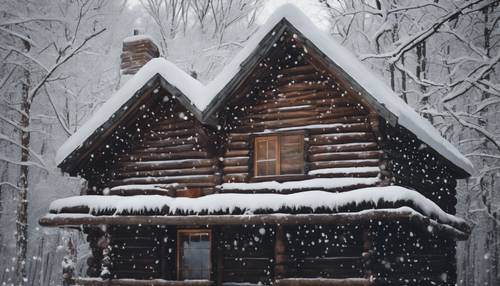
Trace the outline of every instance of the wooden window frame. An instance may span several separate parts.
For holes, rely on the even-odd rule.
[[[304,141],[306,137],[306,133],[303,131],[293,131],[293,132],[265,134],[261,135],[257,135],[250,138],[253,142],[253,160],[252,158],[253,170],[252,179],[256,179],[256,180],[268,178],[279,177],[288,177],[305,176],[306,167],[305,169],[306,158],[305,145]],[[281,137],[289,136],[293,136],[296,135],[302,136],[301,146],[302,152],[302,162],[303,164],[302,169],[302,173],[292,174],[281,174]],[[276,174],[272,175],[258,176],[257,151],[257,143],[259,139],[264,138],[270,138],[275,136],[276,140],[276,149],[277,155],[275,169],[276,167]]]
[[[212,277],[212,248],[213,244],[212,239],[212,229],[177,229],[176,254],[176,264],[177,280],[181,281],[181,274],[182,270],[181,257],[182,253],[181,248],[181,234],[208,234],[209,244],[209,263],[208,267],[209,271],[209,276],[208,280],[211,281]]]

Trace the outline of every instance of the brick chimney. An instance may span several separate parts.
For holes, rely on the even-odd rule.
[[[129,75],[135,74],[140,68],[153,58],[159,57],[159,51],[157,46],[149,36],[145,35],[140,35],[138,30],[134,30],[134,35],[130,37],[124,38],[121,59],[121,64],[120,66],[122,74]]]

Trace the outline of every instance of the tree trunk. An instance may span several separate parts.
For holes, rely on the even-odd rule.
[[[22,112],[20,121],[21,133],[20,131],[22,149],[21,150],[21,162],[19,180],[18,202],[17,206],[16,235],[16,286],[24,286],[26,283],[26,258],[28,235],[28,187],[29,163],[30,155],[29,149],[30,147],[30,134],[29,130],[31,103],[31,99],[29,95],[31,80],[30,73],[26,68],[24,71],[24,82],[22,83],[21,108]],[[30,43],[24,42],[24,47],[27,52],[30,48]]]

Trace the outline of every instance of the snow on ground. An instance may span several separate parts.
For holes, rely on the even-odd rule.
[[[173,197],[154,195],[122,196],[103,196],[95,195],[70,197],[57,200],[51,203],[50,212],[59,212],[64,208],[70,208],[86,206],[90,209],[90,213],[114,210],[115,214],[149,211],[158,211],[168,207],[171,215],[178,211],[195,214],[204,213],[232,212],[236,209],[242,210],[246,214],[251,214],[258,210],[268,210],[277,211],[284,208],[298,209],[303,208],[310,208],[314,210],[324,208],[334,211],[342,207],[352,204],[359,205],[363,203],[371,203],[376,205],[380,202],[394,203],[404,201],[412,202],[415,207],[424,215],[435,218],[444,223],[463,224],[463,220],[445,212],[435,203],[416,191],[397,186],[389,186],[385,187],[375,187],[358,189],[339,193],[333,193],[321,191],[309,191],[286,195],[282,194],[238,194],[234,193],[214,194],[196,198]]]
[[[398,123],[412,132],[420,139],[457,166],[471,174],[473,173],[473,164],[459,152],[451,143],[444,139],[431,123],[420,116],[408,105],[395,94],[388,86],[363,64],[349,51],[327,34],[319,29],[298,9],[292,5],[284,5],[272,14],[268,20],[248,41],[246,45],[233,59],[212,82],[205,86],[170,62],[165,59],[159,58],[151,60],[116,93],[72,136],[61,146],[56,156],[56,161],[59,165],[65,158],[82,145],[93,132],[98,129],[121,108],[126,108],[125,103],[156,74],[161,75],[166,81],[180,90],[198,110],[203,111],[216,96],[240,70],[242,64],[258,46],[260,42],[267,34],[272,32],[278,22],[285,18],[320,50],[334,63],[362,87],[369,94],[396,116],[398,117]]]

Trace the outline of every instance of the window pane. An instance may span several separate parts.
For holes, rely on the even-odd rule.
[[[272,140],[268,140],[267,143],[267,159],[276,159],[277,157],[277,143],[275,138],[272,138]]]
[[[255,172],[256,176],[268,176],[277,174],[278,151],[277,136],[273,136],[271,137],[259,137],[255,139]]]
[[[256,145],[256,158],[258,161],[267,159],[267,141],[263,140],[258,140]]]
[[[276,160],[271,160],[273,161],[267,161],[266,164],[266,175],[277,175],[276,170],[276,164],[277,164]]]
[[[179,263],[180,271],[180,280],[199,279],[209,279],[210,271],[210,241],[208,233],[196,233],[180,232],[179,236],[181,249],[179,249],[180,259]]]
[[[282,136],[280,139],[280,162],[281,174],[303,174],[304,170],[303,145],[303,135],[289,135],[287,136]]]

